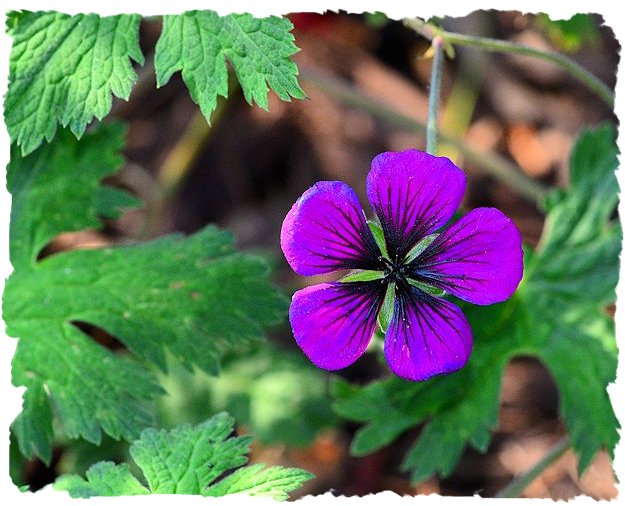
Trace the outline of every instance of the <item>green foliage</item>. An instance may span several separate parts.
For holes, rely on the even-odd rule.
[[[126,464],[116,464],[112,462],[104,461],[93,465],[86,471],[86,480],[76,475],[62,475],[56,481],[54,486],[58,490],[64,490],[69,492],[72,497],[77,498],[87,498],[95,496],[120,496],[145,495],[150,493],[132,474]]]
[[[132,207],[133,202],[124,202],[125,195],[110,186],[101,186],[100,181],[118,170],[123,161],[120,152],[124,144],[124,129],[121,124],[101,125],[97,130],[86,136],[78,143],[67,129],[60,132],[56,142],[44,145],[28,157],[21,157],[17,146],[12,146],[10,163],[7,169],[7,189],[12,195],[9,245],[11,262],[15,269],[34,268],[38,254],[54,237],[63,232],[73,232],[88,228],[98,228],[102,225],[97,214],[112,218],[125,203]]]
[[[538,27],[540,27],[559,50],[571,53],[575,53],[581,49],[583,45],[598,46],[601,41],[601,35],[596,23],[591,14],[577,13],[567,20],[553,20],[546,14],[539,14],[536,19]]]
[[[263,344],[244,356],[233,354],[223,360],[219,377],[211,377],[200,371],[191,372],[175,365],[169,366],[169,375],[163,375],[160,382],[169,395],[163,397],[159,400],[160,426],[174,426],[184,422],[195,423],[205,418],[208,412],[228,411],[262,443],[269,444],[278,442],[291,446],[305,446],[310,444],[319,431],[336,423],[336,417],[331,409],[329,396],[326,390],[326,373],[310,366],[300,353]]]
[[[5,119],[12,143],[19,145],[23,155],[31,153],[45,140],[52,141],[59,125],[67,126],[80,138],[93,118],[101,119],[111,111],[112,95],[127,100],[137,77],[132,65],[133,61],[143,65],[144,59],[139,43],[140,16],[135,14],[104,17],[93,14],[79,14],[72,16],[57,12],[22,12],[9,12],[6,21],[7,32],[14,39],[10,57],[9,86],[5,101]],[[292,25],[288,19],[273,16],[259,19],[247,14],[235,14],[219,17],[214,11],[189,11],[180,15],[164,16],[163,30],[156,47],[155,66],[158,87],[165,85],[176,71],[180,70],[193,98],[208,120],[215,108],[218,95],[228,97],[227,60],[231,63],[241,84],[246,100],[267,109],[269,87],[283,100],[306,97],[297,80],[297,68],[290,58],[297,50],[291,33]]]
[[[446,476],[452,472],[467,444],[485,452],[497,422],[501,375],[506,364],[513,356],[530,355],[542,360],[553,376],[561,395],[560,411],[568,430],[572,445],[579,458],[580,473],[584,471],[598,450],[605,447],[611,455],[618,439],[618,424],[605,388],[615,377],[617,352],[613,324],[604,308],[614,300],[619,264],[618,257],[622,234],[619,224],[611,218],[617,200],[618,186],[615,176],[617,150],[612,126],[582,133],[571,158],[571,187],[551,195],[543,236],[536,252],[526,252],[524,279],[516,294],[507,302],[487,307],[461,305],[473,328],[475,342],[473,354],[467,366],[457,373],[422,383],[410,383],[394,377],[374,382],[362,388],[337,381],[333,386],[335,409],[340,416],[365,424],[357,433],[351,451],[358,456],[369,453],[393,441],[409,428],[424,422],[424,428],[404,459],[403,468],[412,472],[412,481],[420,481],[436,473]]]
[[[47,394],[42,383],[38,381],[33,381],[23,395],[23,411],[18,415],[13,424],[13,429],[19,438],[17,442],[21,453],[26,456],[37,455],[49,466],[51,459],[51,444],[53,437],[52,423],[53,417]]]
[[[386,26],[390,21],[388,17],[384,13],[377,11],[372,12],[366,12],[363,14],[365,22],[372,28],[376,29],[380,29]]]
[[[288,492],[300,487],[302,483],[314,477],[309,473],[296,468],[285,468],[278,466],[267,468],[262,464],[240,467],[246,464],[251,437],[229,437],[233,430],[233,419],[225,413],[220,413],[198,426],[182,425],[170,431],[150,429],[143,430],[140,438],[131,445],[130,454],[143,473],[148,487],[140,483],[131,473],[127,465],[102,462],[95,464],[86,472],[86,480],[76,475],[60,476],[55,483],[55,489],[68,491],[72,497],[81,497],[153,494],[189,494],[215,497],[238,493],[260,496],[267,496],[279,500],[288,499]],[[222,475],[236,468],[240,468],[221,479]]]
[[[5,119],[12,143],[19,144],[24,155],[36,150],[44,138],[49,141],[54,137],[58,124],[69,127],[79,138],[94,117],[101,119],[110,111],[112,103],[111,94],[127,100],[137,77],[130,60],[143,64],[143,55],[139,46],[139,15],[122,15],[103,17],[93,14],[71,16],[56,12],[21,12],[11,14],[7,20],[7,31],[14,38],[10,56],[9,85],[5,101]]]
[[[526,281],[520,294],[527,314],[526,324],[522,329],[525,338],[553,374],[561,395],[561,410],[574,448],[578,454],[580,470],[585,469],[598,449],[605,446],[611,455],[618,439],[617,422],[605,387],[616,378],[617,352],[612,319],[604,309],[615,300],[615,288],[618,278],[622,231],[618,221],[610,219],[618,199],[618,184],[615,173],[618,163],[613,127],[606,125],[592,132],[585,132],[576,145],[571,158],[571,188],[556,202],[552,202],[545,224],[545,232],[536,253],[526,268]]]
[[[266,262],[254,256],[235,252],[230,234],[210,226],[192,236],[172,235],[146,244],[64,252],[36,261],[41,249],[59,232],[101,226],[95,214],[99,210],[110,216],[128,198],[112,188],[104,200],[98,185],[103,177],[116,171],[122,160],[118,152],[123,143],[123,128],[103,125],[79,142],[66,132],[25,159],[14,153],[8,168],[8,185],[14,199],[11,220],[11,260],[15,269],[7,282],[3,298],[3,311],[7,334],[19,338],[12,371],[14,385],[27,387],[23,410],[13,426],[22,453],[50,459],[51,405],[68,437],[81,437],[98,444],[102,430],[114,438],[133,439],[152,419],[144,404],[161,392],[150,364],[165,369],[165,349],[187,367],[196,366],[210,373],[218,373],[220,357],[227,351],[243,349],[262,336],[262,328],[279,320],[287,305],[282,295],[268,283]],[[117,354],[95,342],[75,323],[84,322],[101,328],[119,339],[129,351]]]
[[[246,100],[267,109],[269,86],[283,100],[290,101],[290,97],[304,98],[305,94],[297,82],[297,68],[290,58],[297,50],[290,32],[292,25],[288,19],[273,16],[259,19],[247,14],[233,14],[221,17],[215,11],[188,11],[180,15],[164,16],[162,33],[156,46],[155,65],[158,87],[165,85],[176,71],[180,71],[193,99],[197,103],[208,121],[216,105],[218,95],[228,97],[227,60],[231,63],[240,83]]]

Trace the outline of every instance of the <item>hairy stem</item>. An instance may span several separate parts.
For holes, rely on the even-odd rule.
[[[435,156],[437,152],[437,125],[440,97],[440,92],[442,77],[442,66],[444,58],[443,41],[441,37],[435,37],[432,41],[432,47],[434,51],[430,83],[430,87],[428,105],[428,114],[426,126],[426,151]]]
[[[410,132],[425,132],[425,124],[414,118],[397,112],[378,100],[364,94],[355,89],[347,83],[319,72],[308,67],[300,67],[300,74],[301,78],[341,102],[350,106],[367,112],[376,118],[388,122],[397,127]],[[543,184],[528,177],[517,166],[495,153],[489,153],[478,151],[462,140],[448,136],[443,132],[439,132],[438,136],[440,141],[454,146],[461,155],[480,169],[516,190],[518,194],[540,206],[549,190]]]
[[[526,45],[494,39],[467,35],[445,31],[415,18],[408,18],[403,21],[405,25],[432,41],[436,37],[441,37],[446,43],[451,45],[455,44],[480,48],[492,52],[499,52],[526,55],[543,59],[561,67],[571,75],[579,80],[595,93],[610,107],[614,107],[614,93],[604,82],[567,56],[555,52],[536,49]]]
[[[570,443],[566,435],[548,451],[546,455],[529,470],[524,474],[516,478],[497,494],[496,497],[501,498],[511,498],[520,497],[524,490],[541,474],[552,464],[560,458],[570,447]]]

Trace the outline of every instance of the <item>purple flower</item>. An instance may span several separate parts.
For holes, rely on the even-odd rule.
[[[281,230],[281,247],[289,264],[299,275],[313,275],[348,269],[356,271],[336,282],[317,284],[294,293],[289,315],[295,339],[308,358],[319,368],[334,370],[349,366],[365,351],[378,325],[385,334],[384,353],[390,369],[401,378],[417,381],[458,370],[466,364],[472,349],[472,333],[466,318],[456,305],[438,296],[445,292],[474,304],[485,305],[503,301],[511,296],[520,282],[524,270],[520,233],[512,221],[495,208],[476,208],[440,232],[457,209],[466,190],[465,174],[448,159],[413,150],[382,153],[374,158],[367,180],[367,195],[380,224],[368,222],[355,192],[343,181],[318,182],[300,197],[286,216]]]

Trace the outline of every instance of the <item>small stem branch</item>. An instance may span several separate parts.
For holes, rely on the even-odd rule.
[[[579,80],[595,93],[610,107],[614,107],[614,93],[604,82],[567,56],[555,52],[536,49],[526,45],[511,42],[444,31],[427,24],[418,19],[405,19],[403,24],[429,39],[439,36],[447,43],[480,48],[492,52],[511,53],[532,56],[548,61],[562,68]]]
[[[301,67],[300,72],[301,78],[341,102],[350,106],[367,112],[376,118],[387,122],[399,128],[409,132],[425,132],[425,124],[415,118],[399,113],[380,101],[364,94],[343,81],[323,74],[311,68]],[[449,137],[443,132],[439,132],[438,136],[441,142],[453,145],[458,151],[462,155],[476,167],[515,189],[519,194],[540,206],[549,190],[545,185],[526,176],[522,170],[509,161],[495,153],[487,153],[476,150],[461,139]]]
[[[496,495],[497,498],[513,498],[520,497],[524,490],[541,474],[552,464],[558,460],[570,447],[570,443],[567,437],[564,437],[549,450],[547,454],[528,471],[524,474],[516,478]]]
[[[435,37],[432,41],[432,47],[434,51],[431,74],[428,107],[428,114],[426,126],[426,151],[432,155],[436,155],[437,149],[437,125],[440,97],[440,93],[442,77],[442,66],[444,58],[443,41],[441,37]]]

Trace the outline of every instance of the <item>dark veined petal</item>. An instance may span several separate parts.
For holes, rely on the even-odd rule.
[[[437,375],[451,373],[463,367],[469,358],[472,347],[472,332],[467,320],[459,308],[450,302],[430,295],[412,286],[405,286],[397,291],[393,316],[385,337],[384,353],[390,369],[399,377],[413,381],[423,381]]]
[[[289,311],[290,321],[296,341],[308,358],[318,367],[329,370],[341,369],[351,364],[360,357],[367,347],[375,330],[377,316],[384,298],[386,286],[377,280],[370,282],[328,283],[310,286],[295,293]]]
[[[343,269],[378,269],[380,253],[367,223],[356,193],[345,183],[338,181],[322,181],[309,188],[294,204],[283,222],[281,233],[281,247],[288,262],[295,272],[301,275],[321,274]]]
[[[380,221],[386,238],[388,251],[392,259],[402,259],[418,241],[439,228],[449,220],[460,204],[466,187],[466,178],[462,170],[454,165],[449,159],[414,150],[398,152],[386,152],[375,157],[367,179],[367,195]]]
[[[500,302],[507,299],[513,294],[521,280],[523,273],[523,255],[521,234],[513,221],[495,208],[477,208],[467,214],[439,235],[411,264],[415,278],[427,282],[471,303],[482,305]]]

